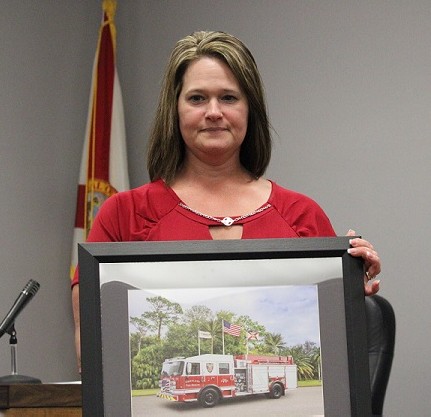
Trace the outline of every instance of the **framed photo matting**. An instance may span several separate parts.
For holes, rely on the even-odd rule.
[[[147,300],[168,299],[183,311],[198,306],[209,311],[230,311],[255,323],[261,323],[268,332],[282,336],[293,344],[302,337],[313,339],[320,351],[321,377],[322,383],[316,400],[299,402],[302,394],[309,388],[287,389],[281,400],[273,401],[259,397],[252,400],[254,410],[264,407],[266,415],[309,417],[371,417],[371,405],[363,281],[363,262],[347,253],[350,237],[323,238],[161,242],[86,243],[79,246],[83,417],[146,417],[186,415],[212,416],[216,410],[224,415],[245,415],[253,417],[252,411],[245,411],[251,400],[226,399],[217,405],[220,411],[193,403],[169,402],[155,396],[139,398],[132,396],[132,350],[131,323],[136,316],[149,317]],[[200,352],[210,348],[203,331],[196,337]],[[234,338],[226,344],[232,346],[238,340]],[[167,337],[166,333],[158,332],[158,338]],[[212,346],[210,353],[221,353]],[[299,409],[292,411],[297,401]],[[223,354],[226,345],[223,337]],[[299,310],[307,305],[308,310]]]

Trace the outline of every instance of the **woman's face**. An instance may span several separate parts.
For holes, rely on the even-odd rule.
[[[219,59],[208,57],[204,57],[190,63],[183,77],[183,85],[178,100],[179,127],[186,147],[186,151],[192,154],[200,160],[206,160],[212,158],[218,161],[234,157],[239,158],[239,151],[247,131],[248,115],[248,102],[235,77],[227,65]]]

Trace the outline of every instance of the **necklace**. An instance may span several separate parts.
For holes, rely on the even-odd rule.
[[[225,217],[222,219],[208,215],[202,213],[198,211],[193,209],[181,202],[179,202],[179,206],[201,217],[221,223],[226,226],[231,226],[232,224],[241,220],[252,216],[266,210],[272,206],[269,203],[262,207],[253,211],[253,212],[234,218],[229,217]]]

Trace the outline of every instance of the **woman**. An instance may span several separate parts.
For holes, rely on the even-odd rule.
[[[151,182],[136,189],[114,195],[103,204],[92,227],[88,240],[92,242],[115,241],[144,241],[321,237],[336,236],[331,223],[321,208],[311,198],[283,188],[271,181],[262,177],[270,161],[271,143],[269,124],[261,79],[252,54],[240,40],[228,34],[220,32],[197,32],[179,41],[172,52],[164,77],[159,103],[149,144],[147,164]],[[376,293],[379,288],[379,281],[367,282],[380,272],[380,260],[372,245],[364,239],[354,238],[351,242],[350,255],[364,258],[365,264],[365,291],[367,295]],[[76,331],[76,346],[79,354],[79,286],[76,274],[72,291]]]

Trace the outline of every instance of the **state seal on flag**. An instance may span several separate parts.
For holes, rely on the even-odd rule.
[[[86,231],[87,236],[91,228],[98,211],[104,202],[111,196],[117,193],[117,190],[108,182],[103,180],[97,179],[90,179],[87,184],[86,201],[87,202],[86,207]]]

